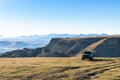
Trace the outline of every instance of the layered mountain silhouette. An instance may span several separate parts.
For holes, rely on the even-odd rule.
[[[31,49],[24,48],[23,50],[17,50],[9,52],[7,52],[1,55],[1,57],[70,57],[78,55],[80,55],[83,50],[93,50],[95,51],[94,56],[99,57],[120,57],[120,37],[118,36],[107,36],[105,37],[94,37],[78,38],[53,38],[47,46],[41,48]]]
[[[47,45],[52,38],[61,37],[61,38],[72,37],[73,38],[80,37],[78,38],[83,37],[98,36],[105,36],[108,34],[49,34],[47,35],[35,35],[27,36],[13,37],[5,38],[1,36],[0,37],[0,53],[2,53],[14,50],[26,48],[32,48],[43,47]]]

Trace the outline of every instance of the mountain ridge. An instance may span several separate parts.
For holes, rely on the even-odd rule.
[[[33,49],[29,49],[25,48],[21,50],[17,50],[9,52],[7,52],[1,55],[0,57],[72,57],[78,55],[81,51],[86,49],[90,46],[92,45],[92,48],[91,48],[93,51],[93,47],[96,52],[94,55],[94,56],[99,57],[120,57],[120,49],[119,51],[120,43],[120,36],[116,37],[117,36],[109,36],[105,37],[93,37],[77,38],[55,38],[51,39],[50,43],[47,46],[39,48]]]
[[[0,53],[2,53],[14,50],[26,48],[34,48],[43,47],[47,45],[52,38],[62,37],[60,38],[74,37],[72,38],[79,37],[77,38],[83,37],[94,36],[92,35],[97,36],[105,36],[108,34],[49,34],[47,35],[37,35],[25,36],[15,37],[5,38],[1,36],[0,37]],[[9,44],[7,45],[5,45],[5,42]]]

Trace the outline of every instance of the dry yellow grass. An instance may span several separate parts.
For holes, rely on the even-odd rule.
[[[91,37],[85,36],[87,37],[79,38],[64,38],[64,40],[70,40],[68,41],[77,40],[83,39],[94,38],[108,38],[108,36],[105,37],[101,36],[95,36],[93,37],[89,36]]]
[[[103,39],[99,41],[94,43],[86,48],[85,50],[92,50],[96,47],[102,43],[106,40],[108,39],[106,38],[104,39]]]
[[[77,57],[78,58],[1,58],[0,61],[0,80],[91,80],[120,80],[120,74],[119,76],[120,68],[120,58],[100,58],[96,58],[95,61],[90,61],[84,60],[86,61],[81,61],[81,59]]]

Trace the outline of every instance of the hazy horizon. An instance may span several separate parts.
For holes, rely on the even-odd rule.
[[[112,35],[113,34],[120,34],[119,29],[120,31],[120,0],[0,0],[0,35],[7,37],[23,36],[34,35],[45,35],[53,33],[62,34],[80,34],[80,33],[84,34],[95,33],[99,34],[104,33]]]

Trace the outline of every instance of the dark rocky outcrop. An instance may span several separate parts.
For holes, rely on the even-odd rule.
[[[44,49],[44,51],[38,56],[48,56],[52,54],[56,54],[57,55],[62,54],[64,54],[64,58],[66,56],[71,57],[69,56],[74,56],[79,52],[85,48],[89,45],[102,39],[104,38],[96,37],[98,38],[55,38],[50,41],[50,45],[49,43]],[[57,54],[55,53],[59,53]]]
[[[69,57],[77,55],[83,50],[87,49],[88,50],[93,50],[93,49],[97,52],[94,55],[98,57],[120,57],[120,37],[89,37],[87,38],[53,38],[47,46],[42,48],[32,49],[28,49],[26,48],[22,50],[17,50],[9,52],[7,52],[1,55],[0,57]]]
[[[101,44],[96,47],[95,48],[95,52],[96,50],[95,56],[102,57],[120,57],[120,37],[112,37],[114,38],[109,38],[106,40]]]
[[[16,50],[9,52],[7,52],[1,55],[0,57],[35,57],[39,54],[41,53],[42,49],[43,48],[31,49],[24,48],[23,50]]]

